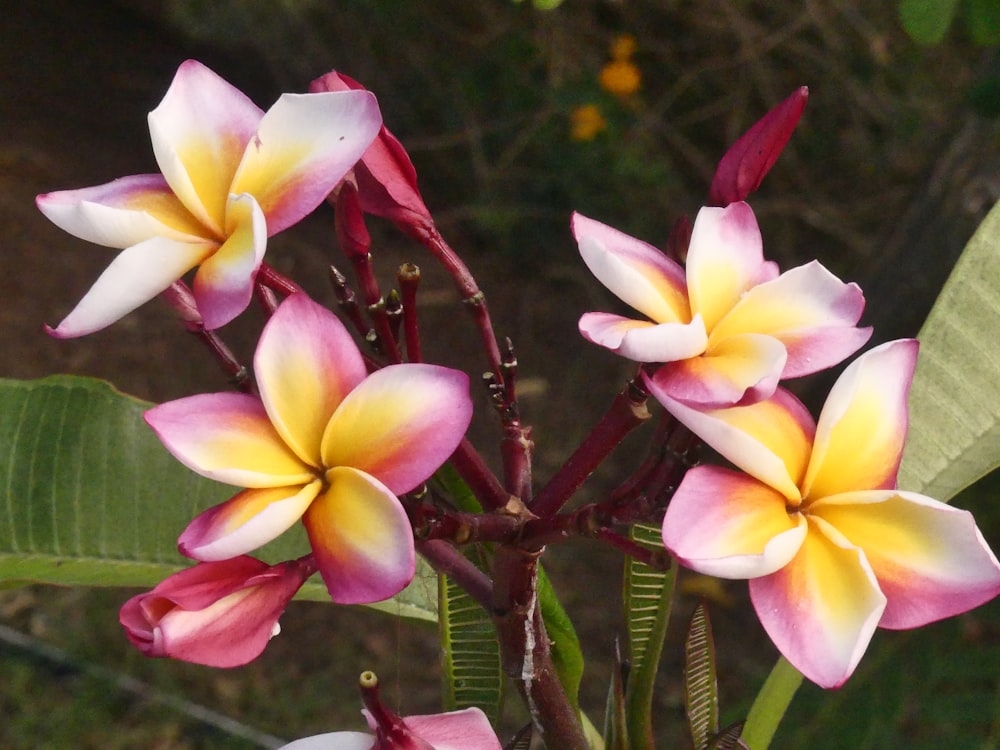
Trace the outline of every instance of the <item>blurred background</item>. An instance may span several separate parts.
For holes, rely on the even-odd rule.
[[[581,265],[568,225],[574,209],[661,247],[676,219],[702,206],[717,161],[737,136],[800,85],[810,86],[809,104],[791,143],[752,200],[769,257],[786,268],[814,258],[865,289],[876,342],[916,333],[962,247],[1000,194],[1000,23],[990,0],[959,2],[952,24],[934,21],[944,2],[821,0],[785,3],[720,0],[569,0],[552,9],[506,0],[441,0],[432,4],[381,0],[137,0],[5,2],[0,34],[0,376],[27,379],[66,371],[107,378],[123,390],[154,402],[226,386],[222,374],[161,305],[151,303],[107,330],[78,341],[54,341],[40,330],[64,317],[113,256],[59,231],[35,211],[34,195],[156,170],[145,121],[184,58],[199,58],[266,108],[284,91],[304,91],[313,78],[337,68],[377,93],[386,124],[405,144],[417,168],[424,197],[444,234],[468,263],[487,296],[499,336],[511,336],[518,354],[523,416],[535,429],[538,482],[559,466],[631,373],[627,363],[580,340],[575,328],[579,314],[616,305]],[[0,748],[250,748],[321,731],[362,728],[355,680],[365,668],[379,673],[389,702],[406,714],[438,711],[437,643],[433,628],[366,611],[294,602],[282,620],[283,632],[251,666],[225,671],[143,659],[128,646],[117,623],[117,609],[132,592],[30,587],[0,593]],[[879,633],[857,676],[835,694],[803,687],[774,745],[779,748],[996,747],[1000,742],[1000,608],[996,604],[915,633]],[[580,632],[588,662],[581,698],[599,724],[619,622],[620,556],[575,541],[551,552],[550,572]],[[683,582],[676,632],[699,595],[709,594],[718,647],[723,720],[741,719],[777,656],[749,610],[744,583],[711,586],[692,578]],[[476,373],[484,363],[448,280],[412,243],[373,219],[374,259],[388,289],[400,262],[411,259],[424,269],[422,327],[431,358]],[[269,261],[329,304],[326,264],[339,263],[330,210],[326,208],[269,243]],[[679,682],[680,641],[668,642],[654,720],[662,747],[687,747]],[[985,481],[955,501],[973,510],[995,549],[1000,543],[997,482]],[[586,486],[583,494],[598,498],[626,475],[647,433],[641,432]],[[251,313],[222,334],[246,360],[262,318]],[[473,438],[491,461],[496,461],[496,425],[482,396]]]

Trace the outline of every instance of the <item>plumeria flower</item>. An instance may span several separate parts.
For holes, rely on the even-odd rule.
[[[779,380],[809,374],[836,364],[860,348],[871,335],[871,328],[856,328],[865,303],[858,285],[844,283],[815,261],[778,275],[776,264],[763,259],[761,234],[749,205],[738,201],[724,208],[702,207],[693,225],[685,268],[652,246],[605,225],[575,213],[572,226],[583,260],[596,277],[623,301],[649,318],[637,320],[610,313],[585,313],[578,323],[583,337],[638,363],[666,363],[655,375],[657,390],[670,398],[703,408],[751,403],[771,396]]]
[[[398,364],[367,375],[363,358],[340,320],[300,292],[283,301],[264,328],[253,361],[260,397],[237,393],[202,394],[162,404],[146,412],[145,419],[172,454],[191,469],[209,478],[248,488],[195,518],[178,540],[181,553],[200,561],[224,560],[261,547],[302,518],[318,567],[335,603],[365,603],[384,599],[401,591],[414,575],[414,545],[410,523],[397,496],[422,484],[455,450],[470,423],[472,406],[465,373],[429,364]]]
[[[300,739],[283,746],[278,750],[501,750],[501,745],[485,714],[477,707],[440,714],[399,717],[383,705],[378,695],[378,681],[373,672],[364,672],[360,679],[362,693],[366,707],[363,713],[373,734],[354,732],[335,732]]]
[[[823,687],[838,687],[850,677],[877,628],[910,629],[972,609],[1000,594],[1000,565],[981,535],[971,514],[917,493],[894,489],[908,424],[907,400],[918,348],[916,340],[901,340],[879,346],[852,362],[833,387],[817,423],[791,394],[780,388],[771,399],[750,406],[701,411],[658,393],[670,412],[745,474],[711,465],[689,470],[669,505],[663,523],[663,544],[684,565],[707,575],[748,580],[752,603],[765,629],[781,653],[808,678]]]
[[[278,631],[278,619],[294,595],[315,569],[306,561],[288,561],[272,567],[246,555],[228,560],[202,563],[170,576],[149,592],[133,597],[120,610],[120,620],[130,641],[144,654],[151,657],[167,657],[214,667],[237,667],[254,660]]]
[[[50,333],[61,338],[81,336],[104,328],[168,288],[190,270],[199,266],[192,289],[206,329],[215,329],[229,322],[245,309],[251,298],[254,277],[265,253],[267,238],[294,224],[315,209],[358,160],[378,133],[382,119],[373,95],[363,91],[309,94],[285,94],[265,113],[238,90],[197,61],[183,62],[162,102],[148,115],[153,150],[162,174],[131,175],[100,186],[38,195],[37,207],[60,228],[82,239],[123,250],[69,315]]]

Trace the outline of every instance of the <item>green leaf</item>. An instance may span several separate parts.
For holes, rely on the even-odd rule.
[[[503,702],[504,679],[495,627],[489,614],[462,589],[445,576],[439,575],[439,629],[444,663],[442,676],[445,709],[449,711],[477,707],[484,711],[494,726],[498,723]]]
[[[699,750],[707,745],[710,739],[718,730],[718,718],[719,714],[714,641],[706,605],[702,600],[697,606],[693,614],[685,644],[684,694],[685,706],[694,747]]]
[[[656,570],[629,557],[626,563],[623,597],[629,637],[629,654],[631,667],[626,687],[626,711],[628,738],[632,748],[653,747],[651,719],[653,689],[669,617],[676,577],[676,565],[666,571]],[[648,549],[663,550],[660,527],[635,523],[630,532],[631,538]]]
[[[915,41],[921,44],[937,44],[943,40],[954,18],[958,0],[901,0],[899,7],[900,20],[907,34]]]
[[[791,701],[802,682],[803,676],[783,656],[779,658],[752,705],[742,735],[743,741],[753,750],[766,750]]]
[[[539,564],[537,586],[539,606],[551,646],[553,662],[561,683],[572,706],[579,709],[579,689],[584,667],[584,662],[579,640],[572,622],[563,608],[543,568]]]
[[[100,380],[67,376],[54,376],[34,381],[0,380],[0,585],[31,582],[70,585],[152,587],[168,575],[193,564],[176,551],[176,537],[197,513],[232,496],[233,488],[196,475],[171,457],[144,422],[141,414],[152,405],[126,395]],[[428,620],[436,619],[436,592],[433,573],[423,564],[412,585],[394,599],[373,606],[386,612]],[[269,562],[298,557],[309,550],[302,530],[284,535],[258,555]],[[318,580],[306,582],[298,597],[318,601],[330,601],[323,584]]]
[[[910,427],[898,481],[899,488],[920,492],[944,501],[1000,465],[1000,351],[995,344],[1000,338],[1000,204],[996,205],[984,220],[960,257],[918,336],[921,346],[910,396]]]

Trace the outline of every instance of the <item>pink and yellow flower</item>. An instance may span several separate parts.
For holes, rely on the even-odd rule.
[[[761,234],[749,205],[738,202],[723,208],[703,207],[694,222],[685,268],[652,246],[605,225],[575,213],[572,226],[583,260],[596,277],[623,301],[649,318],[637,320],[610,313],[585,313],[578,324],[586,339],[640,363],[666,363],[654,376],[658,392],[682,402],[704,408],[746,404],[770,397],[780,380],[809,374],[836,364],[860,348],[870,336],[871,328],[856,328],[865,300],[857,284],[845,284],[816,261],[778,275],[776,264],[763,259]]]
[[[202,563],[170,576],[149,592],[133,597],[121,609],[119,618],[129,640],[146,655],[152,657],[167,657],[214,667],[237,667],[254,660],[278,631],[278,619],[294,595],[314,570],[304,561],[288,561],[272,567],[246,555],[228,560]]]
[[[908,424],[907,400],[918,349],[916,340],[901,340],[879,346],[852,362],[833,387],[817,423],[791,394],[779,388],[771,399],[748,406],[704,411],[693,409],[662,392],[656,394],[672,414],[746,474],[708,465],[689,470],[669,505],[663,523],[663,544],[681,563],[703,574],[749,580],[752,603],[765,629],[781,653],[806,677],[824,687],[837,687],[847,680],[860,660],[877,626],[890,629],[913,628],[972,609],[1000,594],[1000,565],[979,531],[971,514],[917,493],[894,489]],[[656,382],[646,382],[656,392]]]
[[[268,237],[293,225],[316,208],[361,156],[380,130],[381,118],[374,96],[365,91],[284,95],[265,113],[235,88],[197,61],[183,62],[161,104],[148,115],[153,150],[162,174],[133,175],[99,186],[39,195],[37,207],[60,228],[82,239],[122,250],[76,307],[51,333],[58,337],[77,337],[102,329],[160,293],[196,266],[193,293],[206,328],[215,329],[229,322],[246,308],[251,298],[254,276],[262,261]]]
[[[274,539],[301,518],[307,530],[316,562],[335,603],[365,603],[392,597],[410,581],[414,572],[414,546],[410,524],[397,496],[422,484],[456,449],[473,414],[465,373],[429,364],[398,364],[367,375],[361,354],[339,319],[301,293],[292,295],[279,306],[262,333],[253,362],[260,397],[237,393],[202,394],[166,403],[145,412],[147,421],[174,457],[205,477],[249,488],[195,518],[178,540],[181,553],[201,561],[223,560],[249,552]]]

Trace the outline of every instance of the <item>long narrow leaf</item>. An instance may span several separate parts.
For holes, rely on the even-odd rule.
[[[728,726],[710,738],[704,749],[705,750],[748,750],[748,745],[741,739],[741,735],[744,724],[743,722],[737,722]]]
[[[910,396],[910,429],[899,477],[899,487],[947,501],[975,481],[1000,465],[1000,349],[995,345],[1000,338],[1000,206],[998,202],[977,230],[954,268],[919,335],[920,353]]]
[[[0,585],[34,582],[73,585],[151,587],[172,573],[193,564],[176,552],[176,538],[196,513],[233,495],[234,488],[197,476],[169,455],[141,418],[150,404],[120,393],[105,382],[89,378],[54,376],[37,381],[0,380]],[[420,566],[415,582],[396,598],[375,606],[391,613],[428,620],[436,619],[436,593],[431,572],[429,585],[426,566]],[[270,562],[300,556],[309,550],[302,531],[283,535],[259,554]],[[303,587],[299,598],[330,601],[322,582],[310,581]]]
[[[494,725],[498,722],[502,706],[504,680],[495,628],[491,618],[478,603],[442,574],[439,578],[439,630],[444,661],[442,677],[445,709],[451,711],[475,706],[484,711]]]
[[[676,577],[676,565],[665,571],[655,570],[630,558],[626,564],[623,594],[629,641],[630,672],[626,690],[626,709],[628,736],[631,749],[638,750],[652,747],[651,711],[653,688],[667,628]],[[662,549],[661,533],[659,527],[637,524],[632,527],[631,538],[649,549]]]
[[[539,605],[551,647],[554,665],[566,694],[574,708],[579,708],[579,688],[583,672],[584,662],[579,640],[572,622],[563,608],[543,568],[539,565],[537,587]]]
[[[718,698],[715,652],[711,626],[705,602],[700,602],[694,611],[685,644],[684,696],[686,710],[694,747],[699,750],[705,747],[710,738],[718,732]]]
[[[763,750],[767,749],[787,708],[803,680],[803,676],[783,657],[779,658],[755,699],[742,732],[742,740],[753,750]]]

